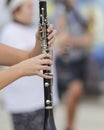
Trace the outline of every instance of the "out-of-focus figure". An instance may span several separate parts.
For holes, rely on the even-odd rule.
[[[15,129],[16,130],[40,130],[43,128],[44,114],[44,94],[43,83],[43,79],[36,76],[31,76],[33,77],[28,77],[22,78],[13,83],[7,87],[4,91],[4,102],[7,109],[10,113],[11,113]],[[13,20],[4,28],[2,32],[1,41],[6,44],[13,47],[24,50],[29,50],[33,48],[34,47],[35,39],[35,34],[38,27],[32,25],[32,22],[34,14],[34,8],[33,10],[34,1],[32,0],[8,0],[7,5],[7,6],[11,12]],[[54,90],[54,100],[56,103],[57,99],[57,92],[55,88]]]
[[[89,28],[91,23],[89,19],[82,15],[79,9],[75,0],[66,0],[61,3],[62,4],[58,3],[57,6],[58,10],[57,9],[58,14],[57,25],[59,33],[58,39],[57,42],[59,46],[58,51],[58,53],[56,59],[57,72],[58,78],[59,96],[62,97],[64,91],[65,93],[67,89],[67,91],[65,101],[66,101],[67,111],[67,119],[66,130],[73,130],[74,124],[74,120],[76,109],[80,100],[81,96],[82,96],[84,91],[86,88],[86,72],[87,56],[87,52],[89,49],[91,45],[92,41],[92,36]],[[61,9],[61,13],[60,11]]]

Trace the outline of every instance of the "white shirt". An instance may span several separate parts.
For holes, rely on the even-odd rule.
[[[5,105],[10,112],[15,113],[30,112],[41,108],[44,107],[44,96],[43,83],[43,79],[39,77],[35,76],[30,76],[32,77],[24,77],[20,79],[19,79],[13,83],[8,86],[8,87],[4,89],[4,99]],[[13,22],[11,24],[7,25],[4,29],[2,33],[1,39],[1,43],[2,42],[8,45],[19,49],[26,50],[31,50],[34,46],[36,38],[35,40],[35,38],[36,28],[28,26],[24,26],[20,24]],[[56,102],[58,101],[57,94],[57,90],[55,87],[54,92],[54,101]],[[54,85],[56,86],[55,79],[54,81]]]

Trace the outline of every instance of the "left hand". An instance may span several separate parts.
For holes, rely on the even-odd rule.
[[[48,43],[50,47],[52,47],[55,41],[55,36],[57,31],[55,30],[52,24],[51,23],[48,27],[47,32],[49,33],[48,40],[49,40]],[[36,35],[36,37],[37,41],[40,41],[40,29],[38,29],[38,31]]]

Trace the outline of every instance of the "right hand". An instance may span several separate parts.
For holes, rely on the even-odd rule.
[[[43,78],[50,79],[53,77],[51,76],[49,76],[42,73],[41,70],[46,70],[50,71],[51,69],[52,61],[50,55],[46,54],[41,54],[41,55],[31,58],[22,62],[18,64],[20,67],[22,71],[22,76],[28,76],[37,75]]]

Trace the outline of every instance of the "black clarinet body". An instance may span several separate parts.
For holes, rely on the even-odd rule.
[[[52,91],[53,79],[43,79],[44,87],[44,103],[45,107],[44,122],[44,126],[43,130],[56,130],[56,128],[53,115],[53,110],[52,95]],[[42,53],[45,54],[43,53],[47,54],[46,53],[50,54],[50,50],[48,44],[48,34],[47,30],[48,26],[47,9],[47,4],[46,0],[41,0],[39,1],[40,17],[40,27],[41,41]],[[44,74],[51,75],[51,71],[43,71]]]

